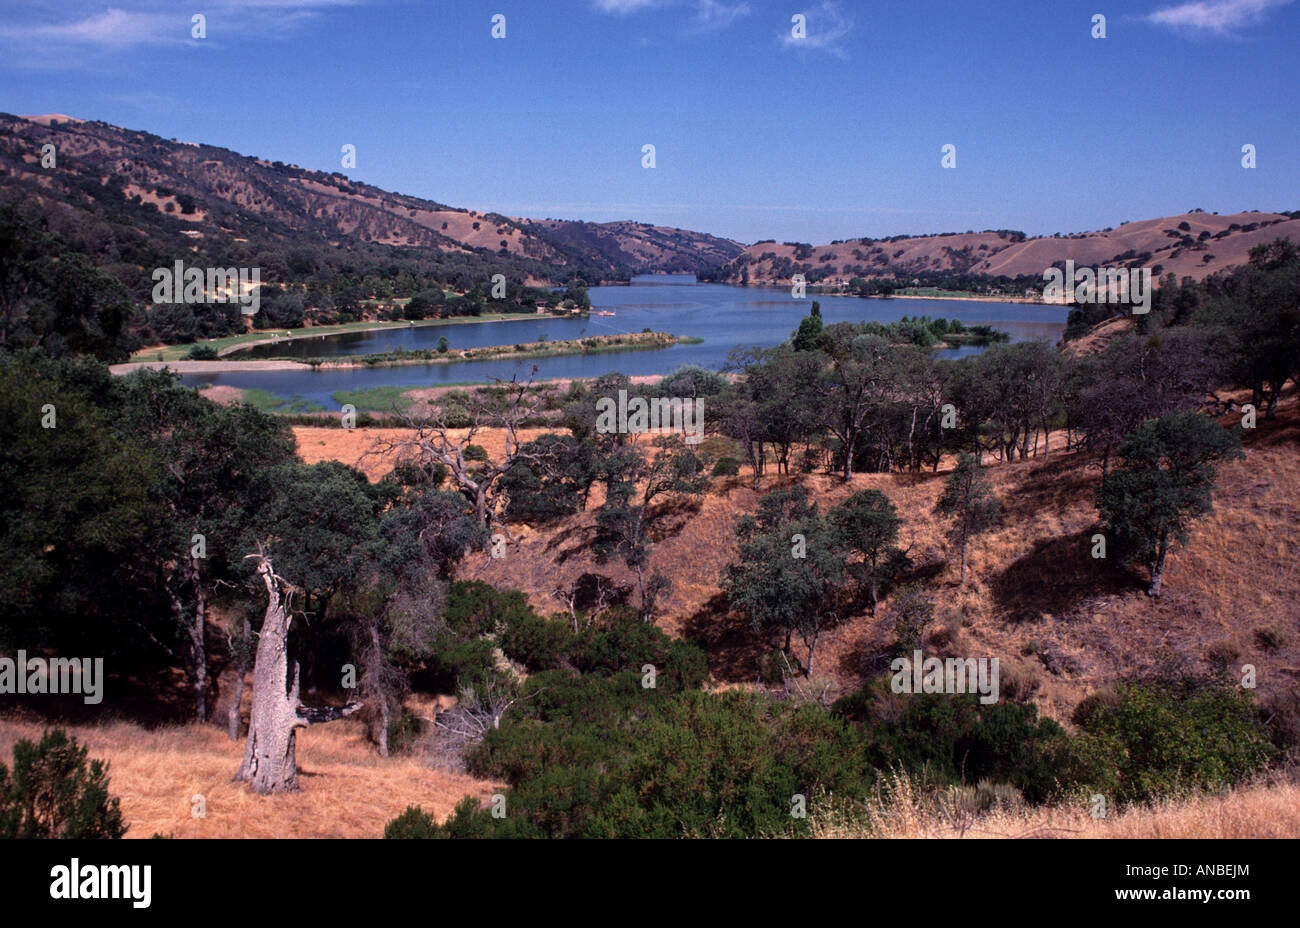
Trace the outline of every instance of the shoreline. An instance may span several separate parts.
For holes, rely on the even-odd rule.
[[[473,390],[495,386],[493,381],[467,381],[428,386],[417,386],[398,388],[398,392],[416,402],[436,399],[449,392]],[[527,380],[531,386],[560,393],[566,391],[572,383],[594,383],[602,374],[583,377],[570,376]],[[245,388],[222,385],[208,385],[196,388],[200,394],[218,403],[238,402],[244,400]],[[298,413],[271,410],[272,415],[296,415],[327,420],[339,418],[340,412],[335,410],[318,410]],[[627,380],[634,385],[646,385],[660,380],[663,375],[630,375]],[[365,412],[374,417],[383,417],[391,415],[391,411],[358,408],[358,412]],[[734,372],[720,374],[726,380],[734,382],[741,376]]]
[[[162,363],[189,361],[182,355],[192,347],[232,339],[246,339],[217,349],[218,358],[222,358],[256,346],[355,333],[435,326],[534,320],[540,316],[544,318],[586,318],[587,313],[560,315],[545,313],[488,313],[478,316],[461,316],[403,322],[375,320],[366,322],[335,324],[290,329],[288,335],[275,335],[276,330],[260,330],[267,332],[264,337],[251,338],[255,332],[198,341],[175,345],[152,346],[133,352],[131,361],[122,363]],[[157,359],[144,356],[171,352],[183,352],[181,357]]]
[[[353,358],[293,360],[289,359],[131,361],[109,366],[111,375],[124,375],[143,369],[155,370],[170,369],[181,374],[196,374],[283,371],[313,371],[453,364],[478,361],[520,360],[646,350],[661,350],[680,344],[694,344],[701,340],[688,336],[675,336],[664,333],[634,333],[626,335],[588,336],[584,339],[527,343],[523,352],[513,349],[494,351],[489,347],[464,349],[459,352],[448,352],[446,356],[390,357],[361,355]],[[591,347],[581,343],[591,339],[601,340]],[[559,350],[546,350],[553,345]]]
[[[1009,297],[945,296],[928,296],[901,294],[894,294],[887,297],[883,296],[872,296],[864,298],[871,299],[892,299],[979,302],[1013,303],[1029,305],[1054,306],[1059,306],[1063,304],[1031,299],[1024,297]]]
[[[811,284],[807,286],[807,298],[815,296],[833,296],[851,298],[889,300],[893,299],[906,300],[921,300],[1007,303],[1056,307],[1065,304],[1020,296],[964,296],[954,295],[932,296],[912,294],[882,294],[860,295],[855,293],[824,289]],[[789,291],[790,285],[774,283],[751,283],[747,285],[718,281],[722,286],[731,286],[743,289],[763,289]]]

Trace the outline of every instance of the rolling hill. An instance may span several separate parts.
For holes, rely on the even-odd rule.
[[[725,263],[740,254],[742,246],[726,238],[630,221],[597,223],[529,219],[475,211],[388,191],[352,179],[342,173],[326,173],[240,154],[215,146],[170,140],[148,133],[57,114],[27,117],[0,114],[0,195],[30,203],[62,203],[80,210],[126,211],[131,224],[173,239],[180,233],[192,242],[224,236],[285,243],[374,244],[514,260],[537,282],[559,282],[581,272],[589,279],[613,280],[644,272],[690,272]],[[55,167],[42,166],[42,150],[48,144],[55,145]]]
[[[880,239],[865,238],[822,245],[769,241],[753,244],[714,276],[729,283],[788,284],[793,273],[803,273],[809,283],[846,284],[852,277],[906,277],[921,274],[994,278],[1040,277],[1044,269],[1069,259],[1086,266],[1118,265],[1151,267],[1156,278],[1169,274],[1198,279],[1246,261],[1251,248],[1283,236],[1300,242],[1300,214],[1249,212],[1225,215],[1194,211],[1185,214],[1123,223],[1116,228],[1076,234],[1029,238],[1020,232],[1005,230]]]

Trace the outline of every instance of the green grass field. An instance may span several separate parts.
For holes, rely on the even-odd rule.
[[[280,413],[304,413],[324,411],[324,407],[296,395],[289,397],[285,397],[260,388],[243,388],[241,400],[265,412]]]
[[[388,386],[379,386],[361,390],[340,390],[332,393],[332,397],[341,407],[346,404],[352,404],[357,411],[382,412],[404,412],[410,407],[412,400],[408,393],[415,388]]]

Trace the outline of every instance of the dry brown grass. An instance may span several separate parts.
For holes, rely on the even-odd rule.
[[[971,543],[968,584],[961,588],[945,525],[932,513],[950,462],[936,474],[861,474],[847,484],[827,475],[762,478],[760,493],[797,481],[826,509],[859,489],[880,489],[895,503],[904,522],[901,537],[938,605],[935,627],[946,627],[948,653],[998,658],[1019,692],[1034,695],[1045,714],[1065,723],[1081,698],[1130,674],[1141,675],[1172,664],[1204,672],[1207,652],[1216,642],[1234,642],[1258,673],[1258,695],[1267,698],[1296,688],[1300,675],[1300,579],[1294,560],[1300,551],[1300,408],[1293,390],[1283,402],[1277,418],[1246,434],[1247,459],[1221,467],[1214,513],[1195,526],[1186,546],[1174,550],[1166,574],[1164,595],[1156,602],[1146,596],[1143,578],[1090,558],[1091,535],[1099,526],[1093,501],[1101,473],[1089,459],[1060,451],[1064,442],[1056,435],[1051,458],[991,465],[987,471],[1006,508],[1001,526]],[[716,479],[705,497],[661,507],[653,522],[651,567],[673,579],[673,591],[663,598],[658,622],[668,633],[695,638],[708,648],[713,676],[722,683],[756,680],[756,660],[765,648],[728,609],[718,586],[724,568],[737,555],[732,527],[737,516],[755,509],[758,497],[745,476]],[[475,554],[459,565],[458,576],[524,591],[543,615],[561,609],[552,592],[590,571],[630,588],[634,577],[619,561],[597,564],[591,552],[597,492],[588,511],[546,527],[513,526],[517,541],[500,560]],[[877,615],[858,614],[826,633],[818,645],[817,672],[833,676],[838,693],[856,688],[891,642],[888,598]],[[300,452],[308,462],[330,458],[363,465],[372,478],[388,470],[386,462],[362,456],[382,430],[296,429]],[[1264,648],[1255,633],[1265,627],[1282,632],[1280,647]],[[486,429],[479,441],[495,454],[501,438]]]
[[[907,777],[893,777],[874,801],[853,808],[831,801],[815,806],[810,816],[814,837],[823,838],[1091,838],[1194,838],[1201,839],[1300,838],[1300,785],[1294,783],[1254,784],[1219,795],[1194,795],[1146,806],[1137,806],[1096,819],[1085,801],[1048,809],[1027,807],[996,811],[968,819],[955,812],[951,794],[923,794]]]
[[[295,426],[292,430],[296,439],[299,457],[306,463],[312,464],[327,460],[334,460],[359,468],[372,480],[378,480],[391,471],[396,460],[390,455],[377,455],[371,453],[377,441],[399,441],[410,438],[415,434],[414,430],[406,428],[382,428],[348,429],[327,427]],[[474,443],[483,447],[494,460],[504,453],[504,432],[499,429],[483,429],[474,437]],[[522,441],[528,441],[543,433],[556,431],[555,429],[530,428],[518,430]],[[451,437],[459,439],[467,430],[450,430]]]
[[[366,741],[360,724],[349,719],[300,729],[296,746],[301,788],[295,793],[270,797],[256,795],[231,779],[241,760],[245,739],[233,743],[216,727],[197,725],[175,726],[147,730],[128,722],[60,726],[89,749],[89,756],[109,761],[110,794],[120,798],[129,838],[148,838],[157,833],[182,838],[314,838],[381,837],[385,824],[413,804],[442,819],[468,794],[485,798],[501,787],[458,774],[434,769],[415,757],[380,758]],[[0,718],[0,758],[9,761],[14,743],[23,738],[38,740],[46,725],[26,720]],[[206,797],[206,818],[194,818],[191,811],[195,794]]]

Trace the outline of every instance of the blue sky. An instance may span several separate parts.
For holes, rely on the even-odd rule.
[[[819,242],[862,236],[1009,228],[1036,234],[1090,230],[1197,207],[1219,211],[1300,209],[1300,1],[1282,0],[937,2],[798,2],[758,0],[498,0],[486,3],[432,0],[7,0],[0,10],[0,110],[25,114],[61,112],[328,171],[340,170],[340,147],[355,144],[358,164],[344,173],[374,185],[459,206],[538,218],[635,219],[754,241],[765,238]],[[205,14],[207,38],[191,39],[191,15]],[[1242,169],[1241,146],[1256,145],[1258,168]],[[1106,14],[1106,39],[1090,37],[1094,13]],[[956,169],[939,166],[944,144],[956,145]],[[642,144],[656,145],[656,168],[642,168]],[[490,37],[494,13],[506,16],[506,38]],[[806,16],[806,39],[790,36],[795,13]]]

